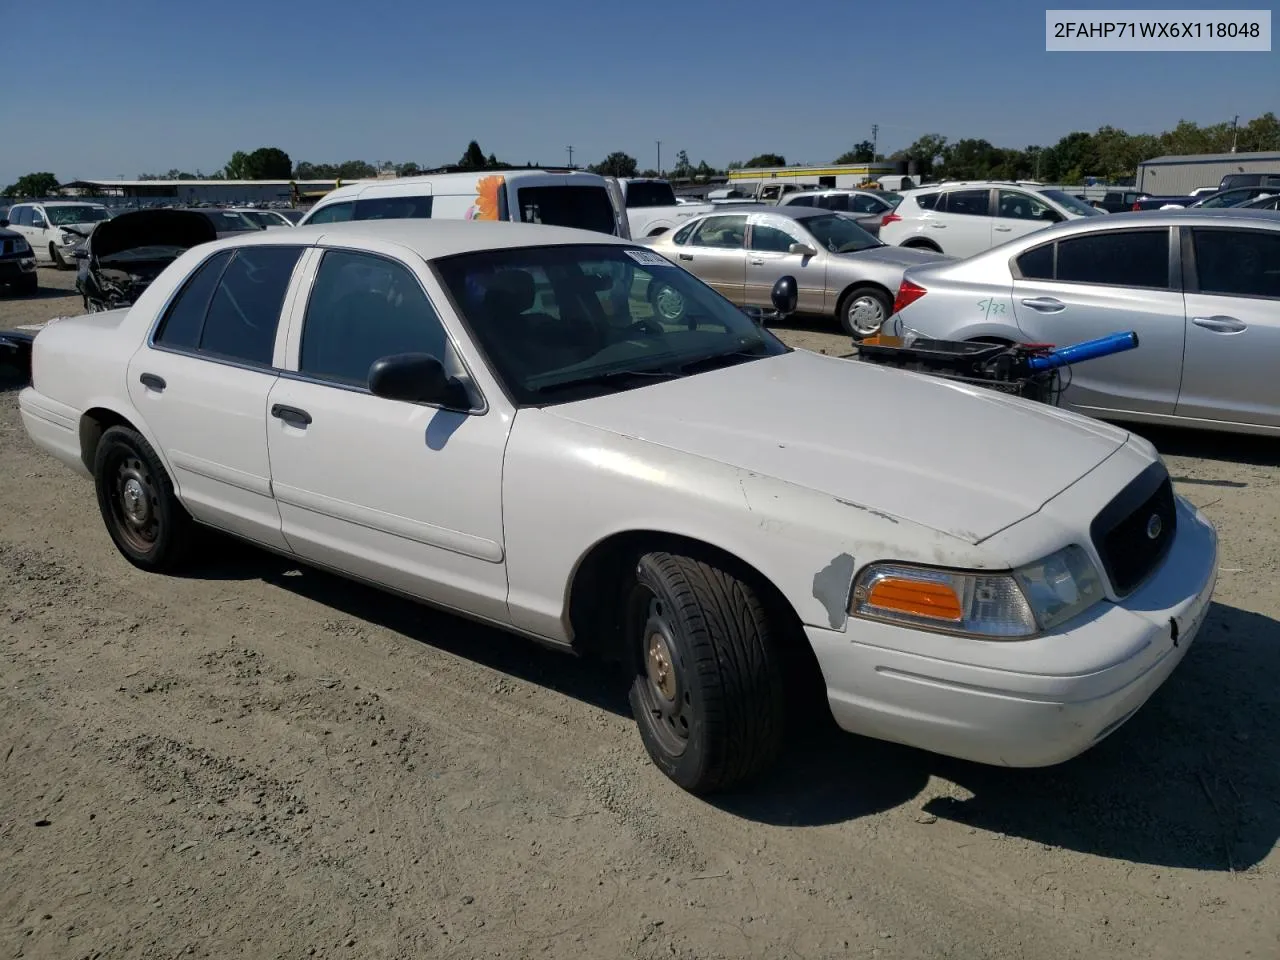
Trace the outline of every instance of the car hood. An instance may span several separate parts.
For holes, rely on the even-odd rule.
[[[870,262],[902,267],[908,267],[926,263],[955,260],[955,257],[936,251],[917,248],[910,248],[893,245],[888,245],[837,255],[841,258],[863,263]]]
[[[546,408],[548,413],[595,428],[657,444],[819,491],[849,504],[912,522],[975,544],[1034,513],[1116,451],[1129,438],[1126,431],[1041,404],[1010,399],[990,390],[797,349],[787,354],[609,395]]]
[[[169,209],[131,211],[100,223],[90,236],[88,243],[91,256],[101,258],[139,247],[171,246],[185,249],[217,239],[216,231],[209,219],[198,213]]]

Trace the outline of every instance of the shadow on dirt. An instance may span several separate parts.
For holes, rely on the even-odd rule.
[[[750,788],[708,799],[726,813],[764,823],[799,827],[835,823],[913,803],[933,775],[951,781],[973,796],[965,800],[929,800],[924,812],[991,832],[1116,859],[1206,870],[1242,870],[1263,860],[1280,837],[1280,700],[1274,678],[1280,675],[1280,624],[1269,618],[1216,603],[1195,645],[1167,683],[1131,721],[1097,747],[1067,764],[1040,770],[1012,770],[979,765],[844,734],[826,717],[792,733],[790,749],[776,769]],[[622,716],[629,716],[625,679],[615,670],[537,646],[533,643],[256,550],[219,540],[193,575],[210,579],[260,579],[436,648]]]

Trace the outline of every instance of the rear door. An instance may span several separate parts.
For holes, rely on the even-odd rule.
[[[736,304],[745,304],[746,258],[745,244],[747,223],[747,214],[708,216],[698,225],[686,244],[677,252],[677,263]]]
[[[1184,275],[1188,278],[1184,294],[1187,320],[1184,370],[1176,410],[1178,416],[1238,423],[1280,426],[1280,378],[1276,374],[1276,360],[1280,355],[1280,230],[1224,226],[1182,228]]]
[[[1181,379],[1185,323],[1178,257],[1168,226],[1155,228],[1096,230],[1030,248],[1012,262],[1014,313],[1025,340],[1063,346],[1120,332],[1137,331],[1140,343],[1136,350],[1079,364],[1069,369],[1064,401],[1085,410],[1139,412],[1168,415],[1174,413]]]
[[[987,188],[947,191],[940,200],[923,233],[938,243],[944,253],[959,257],[967,257],[989,249],[992,244],[991,190]]]

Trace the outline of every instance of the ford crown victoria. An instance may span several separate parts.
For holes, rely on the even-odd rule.
[[[25,429],[38,445],[94,481],[101,516],[120,553],[143,570],[170,571],[188,556],[199,526],[213,527],[299,559],[561,647],[618,661],[629,671],[631,704],[647,751],[666,776],[696,793],[726,788],[765,770],[786,744],[798,698],[823,695],[843,729],[991,764],[1041,766],[1069,759],[1117,729],[1158,688],[1186,653],[1208,608],[1217,566],[1216,534],[1207,519],[1173,492],[1165,467],[1150,444],[1116,427],[972,387],[787,348],[754,319],[655,251],[598,233],[526,224],[398,220],[304,226],[213,241],[187,250],[127,308],[53,321],[33,341],[33,384],[18,397]],[[902,429],[869,432],[845,419],[813,415],[822,406],[892,409]],[[673,286],[686,305],[678,323],[654,315],[646,288],[657,281]],[[1002,436],[1002,457],[976,437]]]

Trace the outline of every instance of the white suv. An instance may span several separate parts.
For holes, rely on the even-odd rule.
[[[882,219],[878,237],[887,244],[936,250],[960,258],[974,255],[997,245],[1065,220],[1106,214],[1084,201],[1061,190],[1023,182],[978,181],[974,182],[952,182],[902,192],[902,202]]]

